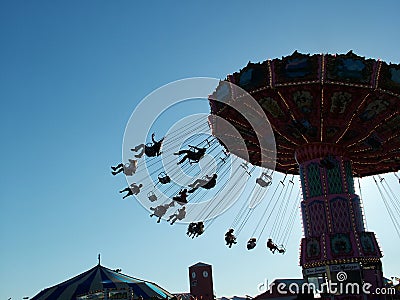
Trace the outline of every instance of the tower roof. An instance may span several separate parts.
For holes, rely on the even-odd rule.
[[[211,265],[201,262],[200,262],[196,263],[197,264],[190,266],[193,267],[200,267],[211,266]]]

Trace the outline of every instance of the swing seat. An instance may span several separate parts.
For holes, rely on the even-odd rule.
[[[154,145],[153,143],[147,143],[145,147],[144,152],[146,155],[146,156],[150,157],[154,157],[160,155],[157,152],[157,150]]]
[[[158,198],[157,197],[154,193],[154,191],[153,193],[152,191],[148,193],[147,196],[150,201],[153,202],[157,201]]]
[[[153,145],[154,144],[150,142],[146,144],[146,147],[152,147]]]
[[[260,177],[256,179],[256,183],[260,185],[262,187],[266,187],[272,184],[271,181],[266,181],[264,180]]]
[[[196,231],[196,235],[197,237],[203,234],[204,233],[204,229],[198,229],[200,230]]]
[[[247,243],[247,249],[250,250],[254,249],[256,246],[256,239],[254,238],[250,238],[248,242]]]
[[[169,176],[164,172],[162,172],[158,175],[158,179],[161,184],[166,184],[171,182],[171,180]]]
[[[182,198],[178,196],[174,196],[172,199],[174,204],[174,202],[176,202],[181,206],[182,206],[188,203],[188,201],[187,200],[183,200]]]
[[[286,251],[285,247],[282,245],[281,245],[278,247],[277,248],[278,253],[284,254]]]
[[[256,245],[257,244],[247,244],[247,249],[250,250],[254,249]]]
[[[193,157],[190,157],[189,153],[187,157],[191,166],[192,164],[196,163],[199,163],[201,159],[205,156],[206,152],[206,149],[210,147],[205,147],[200,149],[196,149],[194,146],[190,146],[189,150]]]
[[[171,180],[169,176],[165,176],[167,177],[163,177],[159,178],[161,177],[158,178],[160,183],[162,184],[166,184],[171,182]]]
[[[248,165],[243,163],[240,165],[241,169],[242,167],[244,171],[250,176],[251,176],[251,175],[248,169]]]

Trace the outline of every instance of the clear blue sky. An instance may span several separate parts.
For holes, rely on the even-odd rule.
[[[289,55],[295,50],[306,53],[346,53],[351,49],[359,55],[400,64],[399,1],[108,1],[4,1],[0,3],[0,118],[2,174],[0,184],[0,299],[17,299],[34,295],[44,288],[59,283],[92,267],[97,263],[97,254],[102,253],[102,264],[111,268],[120,268],[127,274],[156,282],[171,292],[184,292],[189,290],[187,267],[200,261],[212,264],[214,269],[214,284],[217,296],[257,295],[257,284],[267,279],[302,276],[297,260],[301,229],[299,217],[284,256],[273,256],[260,246],[249,253],[243,245],[228,250],[223,243],[223,235],[235,214],[221,216],[203,237],[193,240],[186,238],[186,226],[170,226],[166,223],[156,224],[137,201],[122,201],[117,191],[126,185],[124,177],[111,177],[109,166],[121,160],[122,139],[126,123],[138,102],[155,89],[172,81],[188,77],[206,76],[220,78],[245,66],[249,60],[256,61]],[[370,180],[366,179],[362,181],[368,229],[376,232],[384,252],[384,272],[386,276],[400,276],[398,250],[400,243],[377,192]],[[400,194],[399,185],[392,174],[387,174],[396,193]]]

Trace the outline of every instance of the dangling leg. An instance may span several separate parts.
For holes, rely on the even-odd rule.
[[[195,180],[192,184],[188,184],[188,187],[193,188],[191,189],[196,188],[198,187],[196,186],[200,183],[200,179]]]
[[[193,163],[197,163],[201,160],[199,159],[193,159],[189,158],[189,161],[190,165],[195,164]]]
[[[150,206],[150,210],[151,210],[154,212],[149,216],[152,217],[155,215],[155,209],[157,208],[151,207]]]
[[[123,168],[118,169],[120,170],[110,172],[113,173],[111,174],[115,176],[116,175],[119,173],[123,172]]]
[[[125,196],[124,195],[122,199],[124,199],[129,196],[134,194],[132,192],[129,188],[129,190],[128,192]]]
[[[161,217],[159,217],[157,223],[160,223],[161,219]]]
[[[118,169],[123,168],[123,164],[121,163],[116,166],[115,167],[111,166],[112,170],[115,171]]]
[[[197,190],[200,186],[202,186],[207,183],[208,182],[206,182],[202,179],[197,179],[196,181],[191,184],[190,184],[187,186],[191,188],[188,192],[188,193],[192,193]]]
[[[133,155],[137,158],[141,158],[143,156],[144,152],[145,146],[144,144],[141,144],[132,149],[130,150],[136,152],[140,150],[141,148],[141,152],[139,154],[135,155]]]
[[[175,214],[174,217],[171,223],[172,226],[177,220],[177,218]]]
[[[190,151],[188,150],[181,150],[179,151],[174,153],[174,155],[177,155],[186,154]]]
[[[178,165],[184,162],[188,157],[188,155],[186,155],[177,163]]]
[[[130,191],[130,188],[128,187],[124,189],[119,191],[119,193],[128,192]]]

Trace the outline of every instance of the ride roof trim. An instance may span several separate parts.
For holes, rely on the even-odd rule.
[[[400,65],[363,57],[356,55],[351,51],[346,54],[302,54],[296,51],[292,55],[258,63],[250,63],[240,71],[228,76],[209,97],[211,112],[210,121],[213,134],[221,140],[226,139],[222,125],[214,115],[225,119],[238,130],[247,147],[248,159],[253,165],[261,165],[260,144],[254,131],[244,117],[228,104],[244,99],[246,93],[250,94],[262,108],[266,115],[274,133],[276,145],[276,171],[290,174],[298,174],[298,163],[295,157],[313,149],[309,154],[314,159],[330,154],[330,148],[339,149],[338,152],[352,161],[353,174],[360,177],[400,170]],[[228,146],[228,151],[243,158],[244,149],[236,149],[234,141]]]

